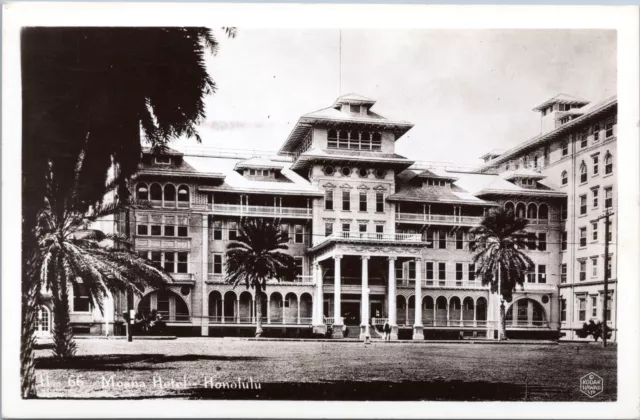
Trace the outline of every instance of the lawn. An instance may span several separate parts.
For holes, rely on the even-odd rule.
[[[38,395],[42,398],[156,398],[225,399],[412,400],[611,401],[616,400],[617,390],[615,346],[604,349],[599,345],[586,344],[536,345],[450,344],[443,343],[410,344],[374,342],[368,345],[361,343],[274,341],[250,341],[237,339],[199,338],[193,337],[167,341],[140,340],[129,343],[124,340],[77,340],[78,352],[75,358],[65,363],[51,358],[51,350],[37,350]],[[593,371],[604,379],[604,392],[592,399],[579,392],[579,378]]]

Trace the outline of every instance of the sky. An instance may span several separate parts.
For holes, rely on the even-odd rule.
[[[408,120],[416,125],[396,143],[396,152],[415,160],[447,162],[463,165],[479,163],[478,157],[493,148],[509,148],[540,133],[540,115],[531,108],[560,93],[581,97],[595,102],[616,94],[616,33],[611,30],[496,30],[314,29],[239,29],[236,39],[227,39],[221,31],[216,32],[220,44],[219,53],[207,59],[207,67],[217,86],[217,91],[206,100],[207,120],[200,128],[203,149],[217,148],[278,150],[301,115],[332,105],[338,95],[352,92],[373,98],[377,101],[372,110],[390,119]],[[175,143],[179,149],[196,144],[192,139]]]

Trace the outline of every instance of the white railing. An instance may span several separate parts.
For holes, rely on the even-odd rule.
[[[382,241],[405,242],[422,242],[422,238],[420,234],[404,233],[383,233],[369,232],[347,231],[343,231],[339,232],[336,232],[324,238],[325,241],[335,239],[348,239],[368,241]]]
[[[476,280],[472,281],[468,280],[438,280],[436,279],[432,280],[422,279],[422,287],[429,288],[475,288],[488,289],[489,287],[488,285],[484,286],[480,280]],[[415,279],[396,278],[397,286],[406,287],[415,287]]]
[[[268,284],[290,284],[309,283],[313,283],[313,276],[304,275],[298,275],[300,276],[296,276],[293,280],[289,281],[278,281],[274,279],[270,280],[267,281]]]
[[[283,317],[280,315],[269,318],[263,315],[262,320],[263,325],[271,325],[284,324],[288,325],[292,324],[309,325],[313,322],[311,317],[303,317],[291,316]],[[249,325],[256,324],[256,316],[208,316],[209,324],[240,324]]]
[[[312,217],[312,209],[310,208],[264,206],[250,205],[228,204],[215,204],[208,204],[208,209],[215,213],[222,214],[250,216],[255,216],[278,217],[284,216],[310,218]]]
[[[550,326],[549,322],[545,321],[518,321],[514,322],[511,320],[506,320],[505,323],[507,329],[512,328],[549,328]]]
[[[552,290],[556,288],[556,286],[552,284],[544,283],[531,283],[525,282],[522,287],[518,286],[517,289],[524,290]]]
[[[396,212],[396,221],[419,222],[428,222],[459,225],[479,225],[483,218],[479,216],[442,215],[422,213],[408,213]]]
[[[387,322],[387,318],[374,318],[376,317],[372,318],[371,324],[375,326],[378,325],[383,325]]]

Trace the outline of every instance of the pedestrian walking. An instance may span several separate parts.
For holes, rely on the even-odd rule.
[[[386,321],[383,327],[384,336],[384,340],[386,341],[390,341],[390,336],[391,328],[388,322],[389,321]]]

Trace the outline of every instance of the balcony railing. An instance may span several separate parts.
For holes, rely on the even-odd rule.
[[[263,325],[286,324],[310,325],[312,322],[312,317],[303,317],[291,316],[283,317],[280,315],[269,318],[265,316],[261,317]],[[256,325],[256,316],[208,316],[209,324],[231,324]]]
[[[533,283],[525,282],[522,287],[518,286],[517,289],[522,290],[552,290],[556,288],[556,285],[551,284],[547,283]]]
[[[404,213],[396,212],[396,221],[423,223],[430,223],[452,225],[462,225],[475,226],[480,224],[483,218],[479,216],[446,215],[422,213]]]
[[[436,279],[432,280],[422,279],[422,287],[427,288],[474,288],[487,289],[490,287],[488,285],[484,286],[480,280],[438,280]],[[415,287],[415,279],[396,278],[397,286],[404,287]]]
[[[525,320],[513,322],[513,320],[506,320],[505,323],[507,329],[512,328],[549,328],[551,324],[547,321],[523,321]]]
[[[312,218],[312,208],[294,207],[258,206],[254,205],[222,204],[215,203],[211,204],[208,204],[208,210],[212,211],[216,214],[264,217],[281,217]]]
[[[420,234],[406,233],[385,233],[369,232],[347,231],[342,231],[340,232],[336,232],[331,235],[325,237],[323,241],[346,239],[368,241],[384,241],[417,243],[422,242],[422,237]]]
[[[313,283],[313,276],[297,276],[296,278],[290,281],[284,281],[268,280],[267,283],[272,285],[283,284],[308,284]],[[213,274],[209,273],[207,276],[207,281],[211,283],[218,283],[222,284],[225,283],[223,274]]]

